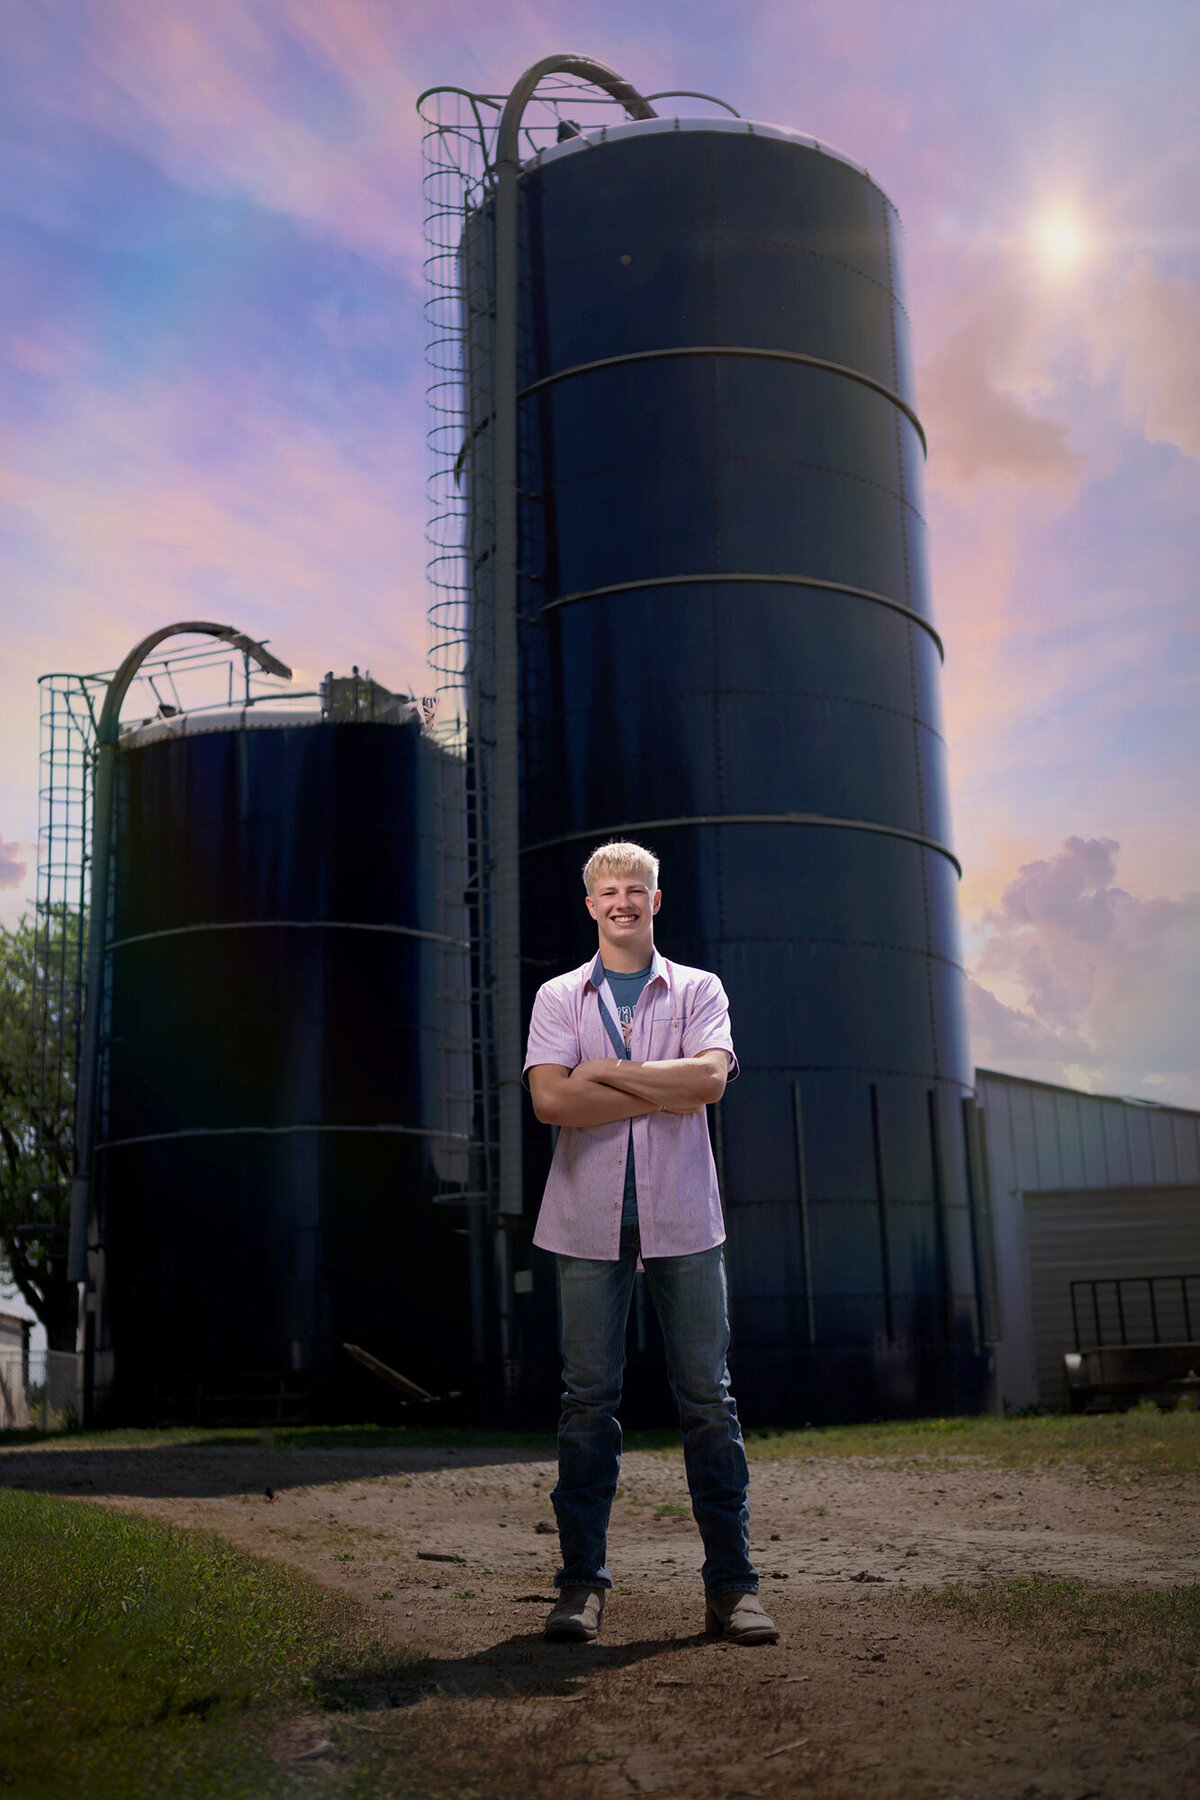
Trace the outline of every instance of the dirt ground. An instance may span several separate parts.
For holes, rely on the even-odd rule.
[[[703,1638],[700,1556],[679,1454],[628,1453],[609,1540],[615,1585],[598,1645],[548,1647],[540,1637],[557,1557],[550,1501],[554,1464],[533,1451],[175,1447],[116,1449],[51,1445],[0,1450],[0,1485],[95,1499],[187,1527],[210,1528],[248,1551],[295,1565],[365,1604],[398,1649],[430,1660],[419,1681],[379,1703],[430,1723],[452,1747],[499,1737],[529,1753],[527,1794],[648,1795],[694,1800],[793,1795],[842,1800],[1187,1800],[1200,1795],[1200,1723],[1188,1706],[1117,1683],[1064,1682],[1062,1661],[1014,1636],[984,1632],[905,1597],[931,1585],[1042,1574],[1114,1589],[1200,1581],[1200,1498],[1191,1482],[1088,1472],[1084,1467],[1012,1474],[969,1458],[901,1464],[865,1458],[752,1461],[752,1544],[765,1602],[784,1632],[779,1646],[740,1649]],[[324,1789],[335,1790],[337,1746],[326,1716],[294,1719],[279,1737],[280,1758],[329,1763]]]

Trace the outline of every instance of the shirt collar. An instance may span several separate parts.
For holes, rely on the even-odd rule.
[[[669,965],[656,946],[652,952],[651,971],[646,985],[661,979],[669,988],[670,984]],[[602,960],[602,953],[598,950],[593,962],[586,968],[584,975],[584,985],[590,985],[598,991],[604,982],[604,970]]]

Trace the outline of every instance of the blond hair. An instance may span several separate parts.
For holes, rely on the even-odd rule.
[[[645,847],[629,841],[613,841],[596,847],[583,866],[582,875],[585,888],[590,895],[601,872],[619,875],[645,875],[652,894],[658,890],[659,859]]]

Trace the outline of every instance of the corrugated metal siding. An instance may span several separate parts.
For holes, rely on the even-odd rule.
[[[1179,1181],[1190,1183],[1200,1182],[1200,1121],[1195,1114],[1174,1113],[1172,1117],[1177,1164],[1177,1177]]]
[[[1065,1185],[1060,1145],[1057,1112],[1052,1096],[1048,1092],[1035,1090],[1031,1096],[1035,1142],[1035,1156],[1037,1167],[1038,1187]]]
[[[1078,1187],[1086,1184],[1086,1165],[1082,1107],[1078,1095],[1072,1094],[1063,1096],[1058,1104],[1063,1142],[1067,1147],[1064,1159],[1063,1187]]]
[[[1118,1100],[1104,1100],[1101,1115],[1106,1157],[1107,1181],[1116,1186],[1131,1185],[1133,1181],[1129,1144],[1127,1117],[1130,1108]],[[1051,1183],[1042,1183],[1047,1187],[1055,1185]]]
[[[1137,1184],[1143,1186],[1157,1185],[1158,1179],[1155,1172],[1150,1137],[1149,1115],[1144,1109],[1127,1107],[1125,1111],[1131,1161],[1131,1178]]]
[[[1032,1251],[1027,1239],[1026,1198],[1031,1195],[1079,1189],[1124,1194],[1135,1229],[1140,1228],[1135,1197],[1153,1187],[1200,1186],[1200,1113],[1149,1106],[979,1070],[976,1077],[978,1106],[982,1109],[988,1162],[1001,1338],[997,1353],[1002,1394],[1008,1407],[1018,1408],[1038,1403],[1042,1389],[1033,1295],[1040,1250]],[[1057,1403],[1059,1378],[1056,1370],[1053,1391]]]
[[[1154,1111],[1146,1114],[1150,1132],[1155,1182],[1159,1184],[1173,1184],[1179,1181],[1178,1166],[1174,1142],[1173,1119],[1172,1114]]]
[[[1025,1195],[1025,1208],[1039,1402],[1052,1407],[1063,1404],[1062,1356],[1075,1345],[1069,1284],[1074,1280],[1157,1275],[1183,1275],[1200,1271],[1200,1188],[1117,1188],[1106,1190],[1076,1190]],[[1152,1330],[1147,1292],[1123,1293],[1128,1342],[1149,1341]],[[1160,1338],[1182,1334],[1182,1307],[1175,1294],[1158,1291]],[[1117,1338],[1116,1307],[1109,1290],[1101,1295],[1101,1322],[1105,1342]],[[1086,1345],[1096,1341],[1084,1318],[1081,1341]]]
[[[977,1077],[977,1097],[983,1113],[993,1228],[993,1253],[997,1287],[999,1341],[995,1349],[1000,1390],[1010,1407],[1036,1404],[1036,1373],[1033,1355],[1032,1321],[1029,1306],[1025,1224],[1015,1155],[1021,1111],[1012,1104],[1021,1097],[1018,1087],[993,1077]]]

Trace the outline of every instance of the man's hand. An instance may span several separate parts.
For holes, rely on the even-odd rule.
[[[579,1065],[573,1074],[631,1096],[654,1103],[654,1108],[676,1113],[693,1113],[721,1099],[726,1083],[730,1055],[725,1050],[713,1048],[703,1051],[692,1057],[641,1062],[614,1058],[593,1060]]]

